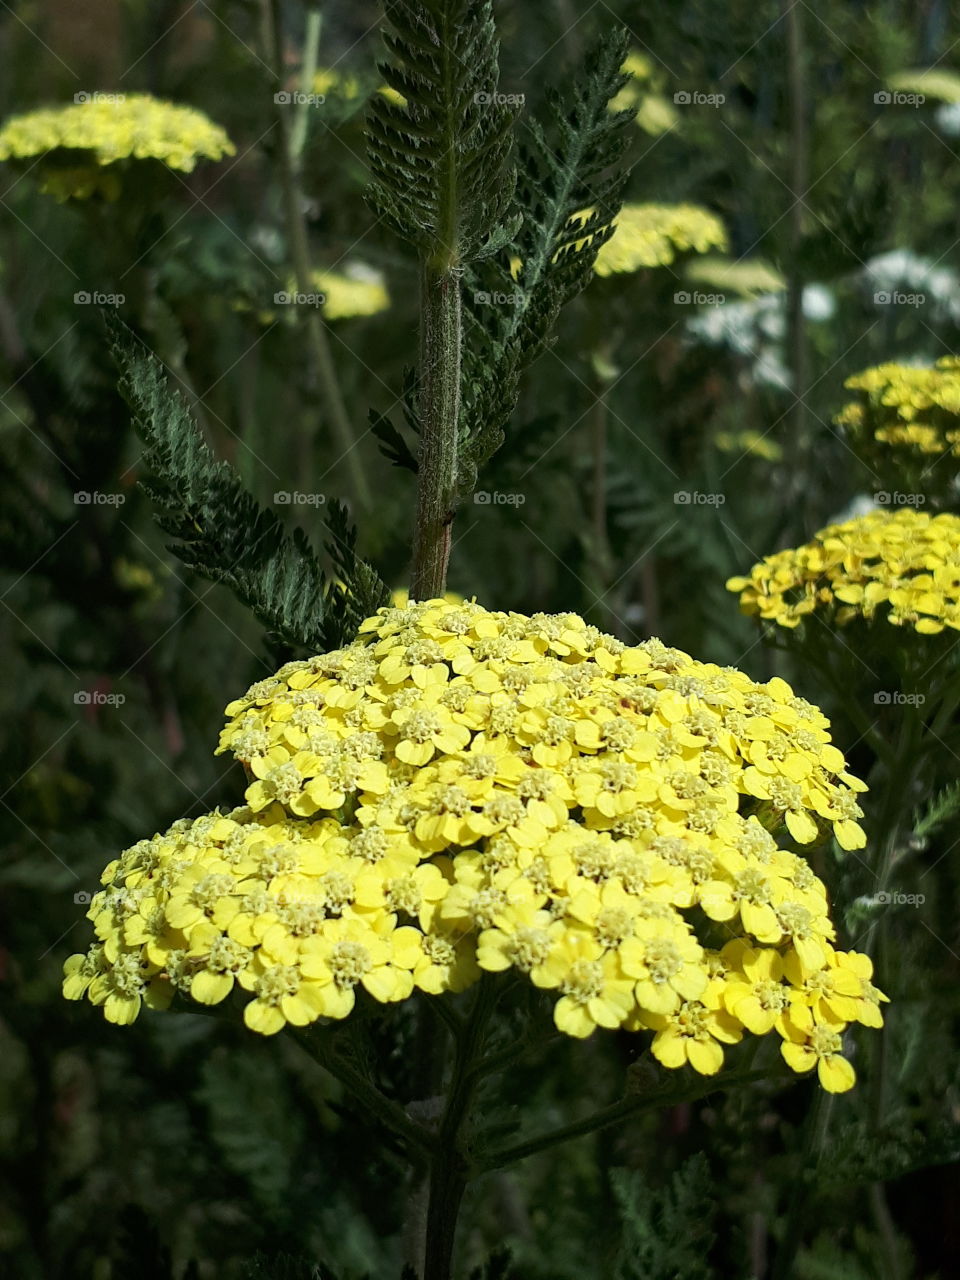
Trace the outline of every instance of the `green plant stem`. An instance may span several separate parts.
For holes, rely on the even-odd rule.
[[[600,599],[601,625],[605,625],[608,611],[604,598],[604,593],[608,587],[610,574],[610,558],[607,531],[607,475],[608,415],[604,383],[598,379],[595,391],[595,399],[592,414],[592,451],[593,455],[592,510],[593,554],[595,585]]]
[[[436,267],[426,263],[422,270],[421,299],[421,434],[411,596],[419,600],[438,597],[444,594],[451,546],[456,483],[462,335],[462,308],[459,273],[451,266]]]
[[[804,200],[809,184],[809,138],[802,19],[802,5],[796,0],[782,0],[785,16],[787,55],[786,77],[790,116],[790,164],[789,187],[793,200],[789,212],[791,250],[787,297],[787,338],[790,355],[794,401],[788,414],[791,426],[790,451],[792,456],[794,495],[798,505],[806,505],[806,488],[803,479],[808,473],[807,461],[811,445],[810,416],[805,400],[809,381],[809,350],[803,306],[804,284],[801,250],[804,238],[806,218]]]
[[[802,1143],[796,1174],[794,1178],[784,1234],[777,1250],[771,1280],[793,1280],[796,1256],[802,1243],[804,1228],[813,1193],[813,1172],[827,1133],[829,1117],[833,1107],[833,1096],[819,1089],[804,1122]]]
[[[629,1096],[582,1119],[508,1147],[478,1155],[472,1165],[477,1173],[489,1172],[512,1164],[583,1136],[599,1132],[649,1111],[693,1101],[731,1087],[759,1081],[785,1080],[784,1073],[767,1069],[754,1070],[738,1069],[718,1076],[701,1078],[694,1084],[682,1089],[673,1088],[657,1090],[649,1094]]]
[[[310,6],[306,14],[301,79],[301,90],[305,97],[304,101],[297,104],[293,127],[290,136],[290,153],[297,175],[299,176],[303,152],[308,134],[309,114],[312,109],[309,99],[305,96],[312,93],[314,79],[318,65],[319,45],[322,27],[322,15],[319,6]]]
[[[317,380],[328,418],[350,476],[354,498],[364,511],[372,507],[371,491],[341,390],[325,326],[315,308],[310,308],[305,317],[304,324]],[[290,252],[297,290],[305,294],[312,292],[310,253],[300,175],[299,153],[296,148],[287,105],[276,104],[280,136],[280,177]],[[269,57],[277,70],[275,83],[278,90],[282,84],[283,29],[280,0],[264,0],[268,4]],[[315,38],[319,40],[319,25],[315,29]]]
[[[490,1015],[496,1001],[495,980],[488,976],[481,980],[473,1006],[460,1037],[456,1040],[452,1073],[430,1166],[429,1194],[423,1252],[423,1280],[450,1280],[458,1213],[471,1172],[462,1144],[462,1134],[477,1079],[471,1068],[484,1040]]]
[[[329,1042],[330,1029],[314,1027],[295,1030],[296,1038],[313,1059],[340,1082],[351,1095],[358,1102],[391,1133],[395,1135],[409,1155],[418,1163],[430,1154],[431,1140],[429,1132],[411,1119],[402,1106],[388,1098],[360,1071],[344,1058]]]

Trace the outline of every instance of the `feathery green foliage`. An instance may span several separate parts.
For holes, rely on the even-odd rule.
[[[160,361],[123,337],[117,325],[113,325],[112,347],[120,372],[120,389],[132,409],[136,427],[145,444],[145,459],[152,478],[141,483],[157,507],[157,521],[176,541],[171,548],[185,564],[213,581],[227,585],[283,646],[316,652],[335,649],[352,639],[360,622],[386,600],[388,592],[377,573],[356,554],[356,532],[340,502],[327,504],[328,550],[338,578],[329,581],[303,530],[286,531],[276,515],[257,503],[227,462],[213,458],[182,396],[169,388]]]
[[[652,1190],[639,1172],[617,1169],[611,1172],[613,1189],[623,1220],[623,1241],[616,1271],[617,1280],[710,1280],[714,1273],[706,1257],[714,1236],[712,1225],[716,1212],[714,1179],[705,1156],[699,1153],[685,1163],[662,1190]]]
[[[367,147],[373,178],[369,194],[372,204],[400,236],[414,244],[425,256],[453,267],[493,253],[508,243],[513,227],[508,218],[515,180],[511,156],[515,105],[504,102],[499,92],[498,45],[491,0],[387,0],[384,7],[389,26],[383,37],[390,57],[379,68],[388,86],[403,96],[403,105],[379,95],[372,101],[367,124]]]
[[[923,809],[918,811],[914,816],[913,837],[918,840],[925,840],[949,822],[960,810],[960,781],[945,787],[930,797]]]
[[[628,171],[622,163],[631,137],[632,112],[610,112],[609,104],[627,80],[620,70],[627,48],[627,33],[620,30],[600,40],[585,56],[568,97],[555,89],[547,93],[549,127],[533,117],[527,125],[528,137],[521,147],[517,205],[522,218],[511,252],[520,263],[515,279],[508,253],[478,267],[471,277],[472,291],[466,290],[462,433],[467,441],[461,453],[458,485],[461,496],[472,492],[478,471],[503,442],[505,429],[518,397],[520,376],[549,342],[561,309],[591,282],[596,255],[610,236]]]

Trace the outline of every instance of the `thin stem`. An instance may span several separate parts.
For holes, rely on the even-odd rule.
[[[823,1144],[834,1097],[818,1090],[805,1121],[802,1146],[797,1161],[797,1172],[792,1189],[784,1234],[776,1254],[772,1280],[790,1280],[794,1273],[794,1261],[802,1243],[804,1227],[813,1192],[812,1181],[813,1168]]]
[[[495,982],[489,976],[480,981],[474,1004],[462,1035],[456,1043],[452,1075],[432,1161],[424,1249],[423,1280],[450,1280],[458,1212],[471,1173],[462,1149],[461,1136],[476,1082],[475,1074],[471,1070],[472,1062],[482,1045],[490,1015],[496,1002]]]
[[[609,580],[609,550],[607,534],[607,473],[608,417],[604,383],[598,379],[592,415],[593,480],[592,485],[592,521],[594,570],[598,594],[602,597]]]
[[[290,136],[290,156],[298,177],[300,172],[302,156],[308,134],[309,114],[312,109],[310,97],[318,63],[319,47],[322,25],[322,17],[319,7],[312,7],[307,10],[302,61],[301,90],[304,96],[302,101],[296,105],[296,112]]]
[[[794,486],[800,485],[806,472],[803,466],[810,447],[809,412],[805,400],[809,379],[807,338],[803,308],[804,283],[800,251],[804,236],[806,219],[804,201],[809,183],[809,143],[803,41],[802,6],[799,0],[783,0],[787,41],[786,79],[790,114],[790,164],[789,187],[793,200],[789,213],[791,249],[787,297],[787,332],[792,370],[792,390],[795,399],[788,414],[792,429],[790,447],[794,466]],[[803,490],[796,490],[797,499],[803,500]]]
[[[292,1029],[298,1041],[317,1063],[335,1077],[362,1106],[400,1140],[401,1144],[412,1157],[420,1159],[429,1154],[431,1147],[430,1134],[412,1119],[400,1105],[385,1096],[367,1077],[344,1058],[329,1042],[329,1031],[323,1028],[311,1027],[302,1029]]]
[[[328,418],[350,475],[355,499],[363,509],[369,510],[372,504],[371,494],[362,460],[343,398],[325,326],[315,308],[310,308],[305,315],[304,325],[319,387]],[[280,140],[279,154],[281,187],[283,196],[290,253],[298,292],[304,294],[312,293],[310,252],[299,168],[299,158],[291,128],[288,106],[280,102],[277,106]],[[265,25],[268,34],[270,59],[276,68],[276,85],[278,89],[282,82],[283,31],[280,0],[264,0],[268,7],[268,20]]]
[[[684,1089],[662,1089],[646,1095],[629,1096],[580,1120],[505,1148],[477,1157],[474,1162],[476,1172],[481,1173],[501,1168],[580,1137],[602,1131],[645,1112],[696,1100],[731,1087],[761,1080],[781,1080],[785,1078],[782,1072],[769,1070],[738,1070],[714,1077],[706,1077]]]

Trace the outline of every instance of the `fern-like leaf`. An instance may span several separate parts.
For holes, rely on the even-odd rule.
[[[532,119],[527,143],[520,149],[517,207],[522,218],[512,251],[521,266],[513,272],[507,253],[477,267],[465,295],[465,352],[463,384],[461,471],[458,486],[461,496],[472,491],[478,470],[502,443],[506,424],[515,406],[521,374],[549,342],[561,308],[591,282],[597,253],[611,235],[627,173],[622,161],[631,136],[632,112],[610,112],[609,105],[627,79],[620,70],[627,49],[627,33],[618,31],[605,37],[587,54],[568,101],[556,90],[548,94],[552,130]],[[493,306],[490,300],[503,297],[509,301]]]
[[[619,1169],[611,1172],[613,1187],[623,1220],[623,1242],[616,1272],[617,1280],[672,1280],[682,1276],[684,1280],[710,1280],[714,1273],[706,1257],[713,1240],[712,1224],[716,1211],[715,1184],[705,1157],[697,1153],[681,1167],[662,1191],[656,1191],[645,1185],[639,1173]]]
[[[383,35],[389,58],[379,67],[386,84],[402,96],[402,105],[378,94],[372,102],[367,121],[367,153],[373,176],[368,198],[397,233],[416,246],[425,259],[449,256],[452,267],[498,251],[509,239],[508,216],[516,180],[511,158],[515,107],[499,94],[498,50],[491,0],[386,0],[385,11],[389,26]]]
[[[340,503],[329,504],[327,518],[339,581],[328,581],[319,560],[301,529],[288,534],[275,514],[256,502],[230,465],[212,455],[182,397],[170,389],[159,361],[130,342],[114,324],[111,344],[120,372],[120,389],[131,407],[135,425],[145,444],[145,460],[152,477],[141,484],[156,505],[159,525],[176,540],[169,548],[191,569],[230,588],[283,646],[317,652],[339,647],[354,637],[358,622],[387,600],[388,591],[371,567],[356,555],[356,536]]]

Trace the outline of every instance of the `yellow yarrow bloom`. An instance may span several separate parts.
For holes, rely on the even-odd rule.
[[[600,248],[595,265],[596,275],[605,276],[670,265],[680,255],[686,253],[705,253],[712,249],[724,250],[727,246],[727,235],[721,221],[706,209],[690,204],[665,205],[655,204],[625,204],[616,218],[612,237]]]
[[[793,629],[814,610],[844,626],[857,617],[871,622],[877,616],[896,626],[909,627],[924,635],[938,634],[947,628],[960,631],[960,517],[945,512],[934,516],[907,508],[872,513],[820,531],[811,543],[768,556],[747,575],[729,579],[727,589],[739,593],[742,612]]]
[[[318,291],[324,295],[323,314],[327,320],[373,315],[388,309],[390,305],[390,296],[381,272],[357,263],[343,271],[329,271],[317,270],[312,273],[312,282]]]
[[[834,421],[845,429],[854,448],[869,466],[881,474],[890,473],[899,486],[915,485],[922,492],[951,483],[957,466],[939,466],[940,459],[960,459],[960,357],[946,356],[937,361],[933,367],[919,367],[888,363],[872,368],[846,380],[845,387],[861,394],[838,413]]]
[[[658,136],[675,127],[678,122],[678,116],[674,106],[661,91],[661,79],[652,60],[640,51],[633,50],[627,56],[620,70],[631,78],[609,103],[609,111],[632,110],[635,114],[636,124],[651,136]]]
[[[102,170],[121,161],[153,159],[182,172],[191,172],[200,158],[218,160],[236,151],[225,131],[200,111],[141,94],[92,95],[89,100],[62,107],[43,109],[10,119],[0,130],[0,161],[25,160],[65,153],[63,165],[50,165],[43,171],[47,189],[60,198],[84,198],[97,192],[114,197],[119,189],[113,170],[106,174]],[[84,163],[65,163],[71,153],[89,153]]]
[[[880,1000],[867,959],[836,951],[825,889],[802,854],[778,844],[776,832],[799,847],[833,826],[847,847],[860,843],[858,790],[821,714],[778,678],[761,685],[737,670],[702,663],[654,639],[630,648],[576,616],[493,613],[472,602],[438,600],[381,609],[344,650],[289,663],[230,704],[220,746],[243,762],[249,778],[244,809],[182,822],[110,863],[89,913],[98,940],[89,954],[66,961],[64,993],[103,1004],[112,1021],[131,1021],[142,1004],[167,1004],[175,991],[202,1004],[244,999],[244,1022],[260,1034],[349,1015],[360,992],[383,1003],[465,989],[486,972],[518,971],[553,999],[556,1026],[579,1039],[601,1027],[654,1032],[653,1052],[664,1065],[712,1073],[743,1034],[780,1034],[799,1070],[819,1065],[826,1088],[845,1084],[832,1037],[853,1020],[877,1026]],[[738,942],[719,954],[708,945],[713,920]]]

